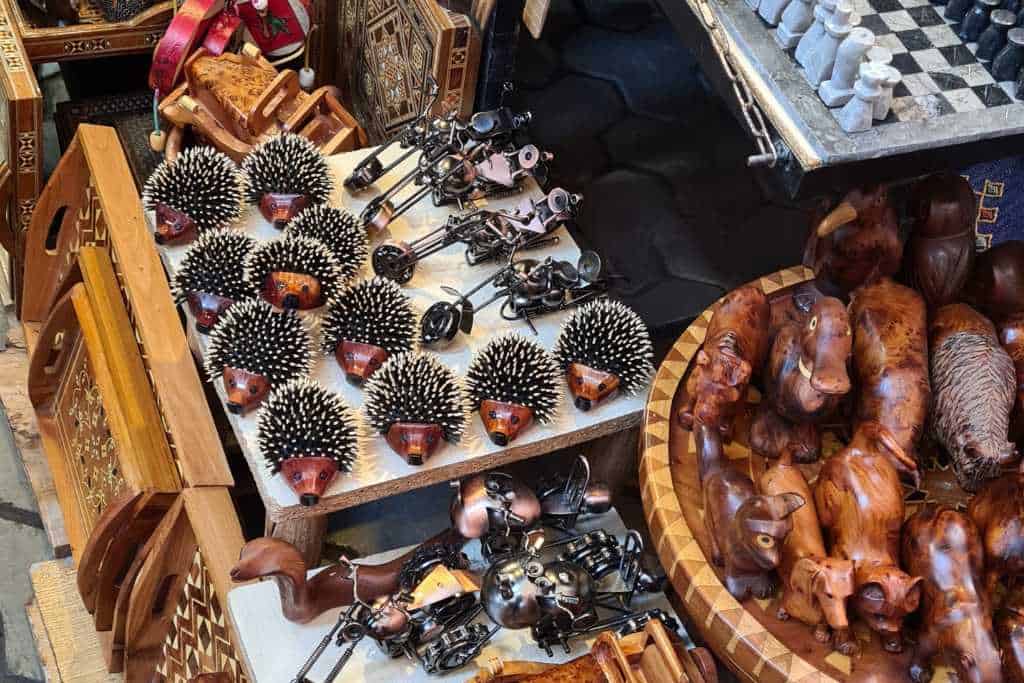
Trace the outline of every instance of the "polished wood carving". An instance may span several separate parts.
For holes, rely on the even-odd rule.
[[[988,596],[993,596],[1000,582],[1005,579],[1008,583],[1024,571],[1024,526],[1020,523],[1024,516],[1024,473],[1012,473],[990,481],[982,487],[968,505],[968,514],[980,532],[984,548],[985,560],[985,588]]]
[[[1024,312],[1024,241],[1012,240],[997,245],[977,256],[975,268],[970,281],[964,290],[965,298],[993,320],[999,322],[1016,313]]]
[[[387,351],[383,348],[370,344],[342,340],[338,345],[335,351],[335,357],[345,373],[347,379],[351,384],[360,385],[366,382],[375,371],[381,367],[388,357]]]
[[[264,375],[226,366],[222,372],[222,380],[227,397],[226,406],[229,412],[238,415],[245,415],[260,405],[270,392],[271,386],[269,381]]]
[[[443,428],[438,424],[396,422],[391,425],[385,436],[387,442],[390,447],[411,465],[422,465],[437,449],[443,441]]]
[[[598,370],[579,363],[569,363],[566,375],[567,383],[574,400],[574,404],[578,409],[586,411],[615,396],[618,392],[620,381],[615,374]]]
[[[1016,589],[1008,595],[1003,605],[996,611],[995,620],[995,629],[999,648],[1001,652],[1002,670],[1005,683],[1024,683],[1024,591]]]
[[[819,459],[821,438],[817,425],[808,422],[800,423],[793,423],[783,418],[767,402],[762,402],[758,407],[751,425],[748,438],[751,449],[768,458],[778,458],[787,454],[794,462],[805,463],[813,462]]]
[[[517,404],[486,399],[481,402],[479,413],[484,426],[490,438],[496,445],[505,446],[512,442],[516,437],[532,423],[533,417],[532,410],[524,406]]]

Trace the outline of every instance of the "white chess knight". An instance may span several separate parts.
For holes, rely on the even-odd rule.
[[[778,25],[786,8],[794,0],[761,0],[760,4],[758,8],[758,13],[764,21],[766,21],[770,26],[774,26]]]
[[[825,24],[832,16],[836,8],[837,0],[818,0],[813,10],[813,22],[800,39],[794,56],[800,65],[806,67],[806,60],[811,47],[821,40],[825,34]]]
[[[832,16],[825,24],[825,35],[816,43],[812,46],[807,56],[805,66],[805,74],[810,83],[816,88],[830,75],[833,70],[839,45],[851,32],[854,27],[854,16],[852,4],[847,0],[840,0],[835,9]]]
[[[875,105],[883,93],[883,86],[890,74],[891,67],[875,62],[864,62],[859,69],[859,76],[854,87],[854,97],[839,110],[838,119],[841,128],[848,133],[865,131],[870,129],[873,124]]]
[[[813,21],[812,0],[792,0],[783,12],[780,25],[774,35],[777,44],[784,49],[789,49],[797,45]]]
[[[901,73],[894,67],[886,65],[887,72],[887,76],[881,85],[882,92],[879,98],[875,101],[873,111],[873,118],[877,121],[884,120],[888,115],[892,104],[894,87],[901,81],[902,77]]]
[[[853,95],[853,87],[858,74],[859,67],[869,49],[873,46],[875,38],[873,33],[866,28],[858,27],[851,30],[849,34],[838,47],[830,79],[823,81],[820,86],[818,92],[822,100],[827,107],[837,107],[846,104]]]

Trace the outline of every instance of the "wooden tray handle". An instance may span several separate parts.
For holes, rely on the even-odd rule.
[[[46,412],[70,361],[70,353],[80,333],[80,329],[72,300],[72,293],[79,288],[85,289],[83,284],[76,284],[72,291],[67,292],[56,304],[39,333],[36,345],[30,358],[27,384],[30,401],[37,412]]]

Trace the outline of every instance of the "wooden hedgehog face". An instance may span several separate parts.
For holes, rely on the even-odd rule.
[[[303,194],[289,194],[269,192],[262,195],[259,202],[259,209],[264,218],[273,224],[276,229],[283,230],[287,224],[292,219],[309,204],[309,198]]]
[[[230,412],[237,415],[245,415],[260,404],[270,392],[271,385],[267,378],[260,374],[229,367],[225,367],[223,371],[224,388],[227,395],[227,407]]]
[[[192,218],[185,213],[161,203],[156,206],[156,230],[154,237],[157,244],[162,245],[173,245],[186,243],[194,239],[197,233],[195,223]]]
[[[512,403],[490,400],[483,400],[480,405],[479,413],[485,428],[492,442],[499,446],[505,447],[510,443],[524,430],[532,423],[533,411],[523,405]]]
[[[346,375],[346,379],[351,383],[358,386],[364,384],[376,370],[380,368],[387,359],[389,355],[385,349],[375,345],[342,340],[336,347],[335,356]]]
[[[418,466],[423,464],[428,458],[434,454],[443,441],[443,428],[437,424],[414,423],[410,422],[396,422],[390,427],[385,436],[387,443],[394,451],[405,459],[408,464]]]
[[[205,335],[209,333],[220,318],[235,302],[232,298],[204,292],[191,292],[186,295],[187,303],[194,318],[197,331]]]
[[[586,411],[617,394],[620,382],[617,376],[609,372],[604,372],[579,363],[571,363],[568,368],[567,379],[570,391],[574,399],[575,406],[582,411]]]
[[[261,292],[264,299],[278,308],[296,310],[309,310],[323,305],[324,299],[321,282],[312,275],[293,272],[273,271],[266,276]]]
[[[299,498],[301,504],[305,506],[312,506],[317,504],[339,471],[338,464],[333,458],[327,457],[306,456],[286,459],[281,464],[281,473],[289,487],[294,491]]]

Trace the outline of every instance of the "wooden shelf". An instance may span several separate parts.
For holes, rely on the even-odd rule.
[[[621,397],[586,413],[575,410],[565,386],[561,414],[549,425],[533,425],[506,449],[490,443],[475,413],[461,445],[446,445],[422,467],[412,467],[390,450],[382,438],[368,438],[365,455],[351,474],[339,475],[318,506],[304,507],[279,475],[270,475],[256,444],[256,412],[244,417],[227,414],[251,469],[271,522],[277,523],[322,516],[335,511],[572,446],[638,425],[643,397]],[[462,245],[453,245],[420,263],[411,281],[404,288],[420,314],[435,301],[452,299],[439,288],[444,284],[464,292],[496,271],[498,264],[467,266]],[[463,335],[450,346],[437,352],[440,359],[463,377],[473,352],[502,331],[515,330],[551,349],[567,311],[535,320],[538,336],[533,338],[527,325],[502,320],[497,303],[477,313],[472,335]],[[436,207],[427,199],[371,240],[373,247],[385,239],[408,241],[444,222],[453,209]],[[341,181],[368,152],[364,150],[329,157],[329,163],[338,187],[331,202],[358,214],[375,193],[371,190],[353,198],[341,188]],[[318,357],[312,376],[357,408],[362,406],[362,391],[346,382],[334,357]],[[564,227],[558,231],[558,244],[528,254],[541,258],[551,256],[576,262],[580,251]],[[276,239],[280,234],[252,208],[243,219],[241,228],[260,239]],[[533,181],[525,194],[491,202],[490,206],[510,210],[528,197],[542,196]],[[187,247],[160,247],[168,272],[173,276]],[[187,314],[188,336],[194,352],[201,359],[208,339],[196,333],[191,316]],[[397,178],[413,159],[390,174]],[[223,385],[215,383],[217,394],[224,401]],[[364,275],[373,275],[366,263]]]

